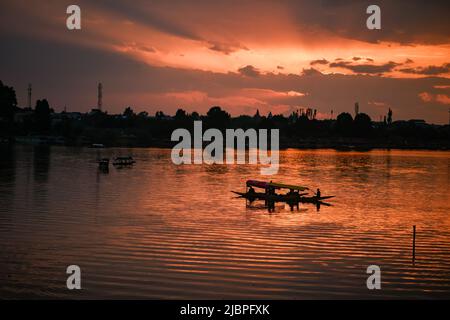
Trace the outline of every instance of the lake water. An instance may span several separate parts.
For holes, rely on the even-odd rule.
[[[323,195],[335,195],[331,206],[322,206],[318,212],[314,205],[301,205],[298,211],[278,206],[273,214],[259,207],[247,208],[245,201],[234,197],[230,190],[243,191],[247,179],[266,179],[256,165],[172,165],[169,149],[96,149],[80,148],[16,146],[0,150],[0,298],[162,298],[179,299],[262,298],[285,299],[344,298],[450,298],[450,152],[405,151],[339,152],[331,150],[288,150],[280,152],[281,164],[279,174],[268,178],[274,181],[320,187]],[[95,158],[112,156],[131,155],[138,161],[132,169],[116,169],[111,166],[109,173],[99,173]],[[73,264],[79,265],[82,273],[82,291],[66,289],[66,267]],[[381,290],[368,290],[366,267],[377,264],[381,269]],[[412,225],[417,226],[415,266],[412,263]]]

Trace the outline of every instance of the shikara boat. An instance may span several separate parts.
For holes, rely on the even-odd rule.
[[[129,166],[133,165],[136,161],[130,156],[126,157],[116,157],[113,161],[113,165],[116,166]]]
[[[292,202],[311,203],[315,203],[323,201],[334,197],[336,196],[323,196],[319,197],[315,196],[306,197],[307,193],[300,193],[291,195],[289,194],[280,194],[282,195],[277,194],[273,195],[257,192],[254,193],[231,191],[235,194],[243,198],[250,200],[263,200],[279,202]]]
[[[235,194],[250,201],[261,200],[272,202],[283,202],[291,204],[296,203],[307,203],[320,204],[325,200],[333,198],[335,196],[322,196],[318,197],[317,195],[307,197],[308,193],[300,193],[300,191],[305,191],[310,189],[308,187],[272,182],[267,182],[255,180],[248,180],[245,187],[251,188],[244,192],[231,191]],[[276,194],[275,190],[286,189],[290,191],[285,194]],[[253,188],[257,188],[264,189],[264,192],[256,192]]]

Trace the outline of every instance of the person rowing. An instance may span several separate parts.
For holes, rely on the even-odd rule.
[[[294,191],[296,190],[290,189],[288,193],[286,194],[289,196],[293,196],[298,195],[298,192]]]

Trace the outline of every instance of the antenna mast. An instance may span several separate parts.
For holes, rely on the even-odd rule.
[[[30,82],[28,85],[28,108],[32,109],[31,108],[31,104],[32,94],[32,86]]]
[[[101,112],[102,108],[102,83],[99,83],[98,86],[98,102],[97,107]]]

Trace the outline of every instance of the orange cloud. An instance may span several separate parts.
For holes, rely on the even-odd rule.
[[[419,94],[419,97],[425,102],[435,102],[446,105],[446,104],[450,104],[450,98],[448,95],[444,94],[432,94],[427,92],[423,92]]]
[[[435,26],[439,23],[430,18],[427,24],[420,28],[411,25],[411,32],[415,31],[421,35],[407,40],[405,33],[377,33],[381,38],[376,41],[372,39],[374,33],[362,33],[361,28],[348,29],[357,21],[353,10],[345,5],[333,4],[313,4],[305,1],[291,2],[250,1],[239,4],[239,11],[232,3],[202,2],[194,4],[181,1],[172,3],[156,2],[149,6],[147,2],[138,0],[131,5],[122,0],[109,4],[80,0],[83,17],[82,31],[77,34],[68,32],[64,27],[64,5],[43,1],[33,3],[18,1],[5,1],[6,14],[0,23],[3,29],[13,33],[25,34],[58,41],[72,45],[79,45],[117,52],[154,66],[165,66],[227,73],[234,72],[244,66],[250,66],[262,73],[277,72],[298,74],[303,68],[308,68],[311,62],[322,73],[336,72],[326,64],[338,58],[355,61],[377,62],[372,66],[367,63],[365,69],[376,70],[380,66],[390,66],[390,60],[397,64],[405,60],[409,61],[408,73],[389,68],[384,76],[418,78],[440,71],[450,55],[450,43],[444,40],[446,36]],[[344,74],[353,74],[355,66],[349,65],[338,70]],[[439,36],[440,42],[433,38],[433,30]],[[22,24],[16,24],[17,16],[21,16]],[[330,10],[335,10],[339,15],[329,15]],[[436,10],[433,14],[440,16],[442,11]],[[391,24],[410,23],[402,20]],[[430,41],[422,41],[428,33]],[[396,5],[388,4],[394,9],[398,9]]]
[[[424,118],[435,123],[447,122],[447,113],[440,107],[448,102],[450,44],[446,9],[439,4],[408,1],[408,15],[403,14],[404,8],[394,2],[384,3],[383,8],[392,14],[383,18],[384,28],[379,32],[368,31],[360,14],[362,4],[351,1],[268,1],[264,0],[239,2],[202,0],[191,2],[178,0],[149,2],[142,0],[94,1],[78,0],[82,13],[82,31],[70,32],[65,27],[65,3],[56,1],[3,0],[0,27],[4,59],[0,62],[3,81],[16,87],[19,100],[26,102],[26,83],[39,83],[40,94],[49,98],[57,109],[69,104],[75,109],[86,111],[90,106],[95,105],[97,80],[104,82],[105,104],[112,113],[130,105],[150,111],[163,109],[169,113],[180,107],[203,112],[213,105],[219,104],[233,113],[253,113],[257,107],[263,112],[287,112],[300,106],[315,107],[325,115],[332,109],[334,113],[351,110],[356,100],[364,112],[376,117],[390,106],[399,118]]]

